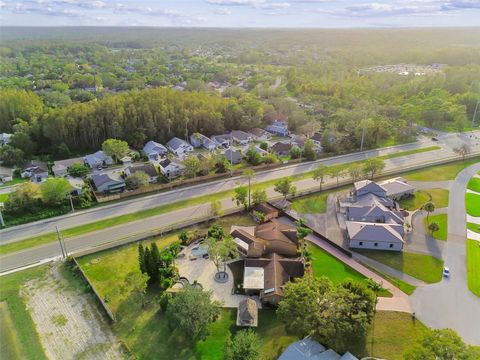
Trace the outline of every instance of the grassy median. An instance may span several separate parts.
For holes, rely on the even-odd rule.
[[[433,222],[437,223],[439,227],[439,231],[436,231],[432,234],[435,239],[445,241],[447,240],[448,230],[448,215],[446,214],[440,214],[438,215],[433,215],[429,216],[428,220],[428,222],[426,217],[424,218],[424,222],[425,230],[427,233],[431,233],[429,229],[428,228],[429,224],[433,223]]]
[[[467,270],[468,288],[476,295],[480,297],[480,241],[472,240],[468,239],[466,243],[467,261]]]

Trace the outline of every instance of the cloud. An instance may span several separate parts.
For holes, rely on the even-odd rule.
[[[208,3],[216,5],[240,6],[252,6],[257,7],[267,2],[265,1],[267,0],[207,0]]]
[[[218,15],[231,15],[232,13],[232,12],[229,8],[225,7],[221,7],[214,10],[214,13]]]
[[[154,9],[150,7],[141,7],[127,6],[118,2],[114,8],[114,12],[118,14],[137,14],[155,17],[164,17],[176,21],[175,25],[194,25],[205,22],[207,19],[201,16],[193,16],[177,10],[167,9]]]
[[[292,5],[290,3],[286,2],[279,2],[277,3],[270,3],[264,4],[260,6],[262,9],[271,10],[275,10],[288,8]]]

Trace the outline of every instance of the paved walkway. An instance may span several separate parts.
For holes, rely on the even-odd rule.
[[[439,283],[418,287],[411,298],[413,308],[418,318],[428,326],[434,328],[452,328],[468,343],[475,345],[480,345],[480,298],[471,293],[467,286],[466,257],[466,250],[465,241],[467,233],[466,228],[466,218],[469,222],[465,209],[465,200],[466,186],[469,180],[480,168],[480,162],[461,171],[453,182],[449,196],[448,219],[448,238],[445,251],[445,265],[450,268],[451,274],[450,278],[444,278]]]
[[[371,278],[378,283],[381,283],[383,287],[392,293],[393,297],[389,298],[379,297],[376,308],[378,310],[383,310],[405,312],[411,313],[412,311],[408,295],[407,295],[387,281],[375,273],[344,253],[313,234],[309,234],[305,239],[320,247],[330,254],[368,278]]]

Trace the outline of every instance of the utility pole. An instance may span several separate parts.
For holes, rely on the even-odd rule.
[[[360,152],[364,151],[363,150],[364,143],[365,131],[365,121],[367,116],[365,112],[364,121],[364,122],[362,130],[362,136],[361,141]]]
[[[230,136],[230,168],[230,175],[232,178],[233,174],[233,151],[232,147],[233,143],[233,136],[231,131]]]
[[[64,248],[62,243],[62,239],[59,231],[58,226],[54,227],[56,228],[57,237],[59,242],[62,253],[62,257],[65,258],[66,258],[66,256]]]
[[[75,211],[72,198],[72,194],[70,194],[69,197],[71,207],[72,213]]]
[[[471,123],[471,127],[473,128],[477,113],[478,108],[480,103],[480,99],[478,100],[477,101],[477,102],[474,112]]]

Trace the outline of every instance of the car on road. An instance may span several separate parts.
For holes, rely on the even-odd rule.
[[[450,269],[448,267],[444,267],[443,272],[443,277],[448,277],[446,278],[450,277]]]
[[[431,140],[436,141],[438,141],[438,138],[436,137],[432,137]]]

